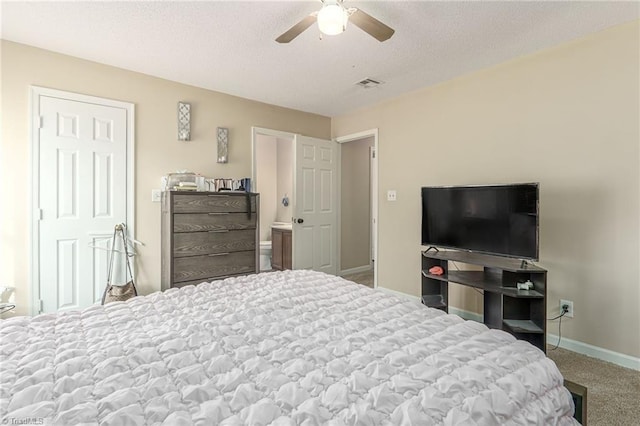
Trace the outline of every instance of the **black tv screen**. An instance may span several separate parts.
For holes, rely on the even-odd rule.
[[[422,245],[471,251],[525,259],[538,260],[538,215],[539,185],[535,183],[520,184],[473,186],[422,187]]]

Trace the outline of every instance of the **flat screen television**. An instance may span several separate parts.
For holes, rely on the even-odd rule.
[[[421,191],[422,199],[422,245],[469,251],[525,259],[538,260],[539,208],[539,183],[523,183],[519,184],[468,186],[423,187]]]

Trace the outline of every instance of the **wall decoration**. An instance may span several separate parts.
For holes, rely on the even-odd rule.
[[[217,152],[218,156],[217,161],[219,163],[228,163],[228,150],[229,136],[229,132],[228,128],[217,127]]]
[[[191,105],[188,103],[178,102],[178,141],[190,141],[190,119]]]

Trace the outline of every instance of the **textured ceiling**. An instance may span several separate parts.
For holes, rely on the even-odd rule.
[[[347,1],[346,6],[359,8],[394,28],[397,33],[382,44],[354,26],[349,26],[344,34],[321,38],[314,25],[289,44],[277,44],[274,39],[306,15],[320,7],[320,1],[242,2],[235,1],[165,2],[96,2],[2,2],[2,38],[159,77],[268,103],[329,116],[336,116],[414,90],[623,23],[640,18],[640,4],[636,2],[505,2]],[[354,84],[367,77],[383,81],[379,87],[364,89]]]

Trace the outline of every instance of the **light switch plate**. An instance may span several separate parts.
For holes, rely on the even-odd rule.
[[[397,197],[396,190],[388,190],[387,193],[387,201],[396,201]]]
[[[154,202],[161,202],[161,190],[159,189],[152,189],[151,194],[151,201]]]

